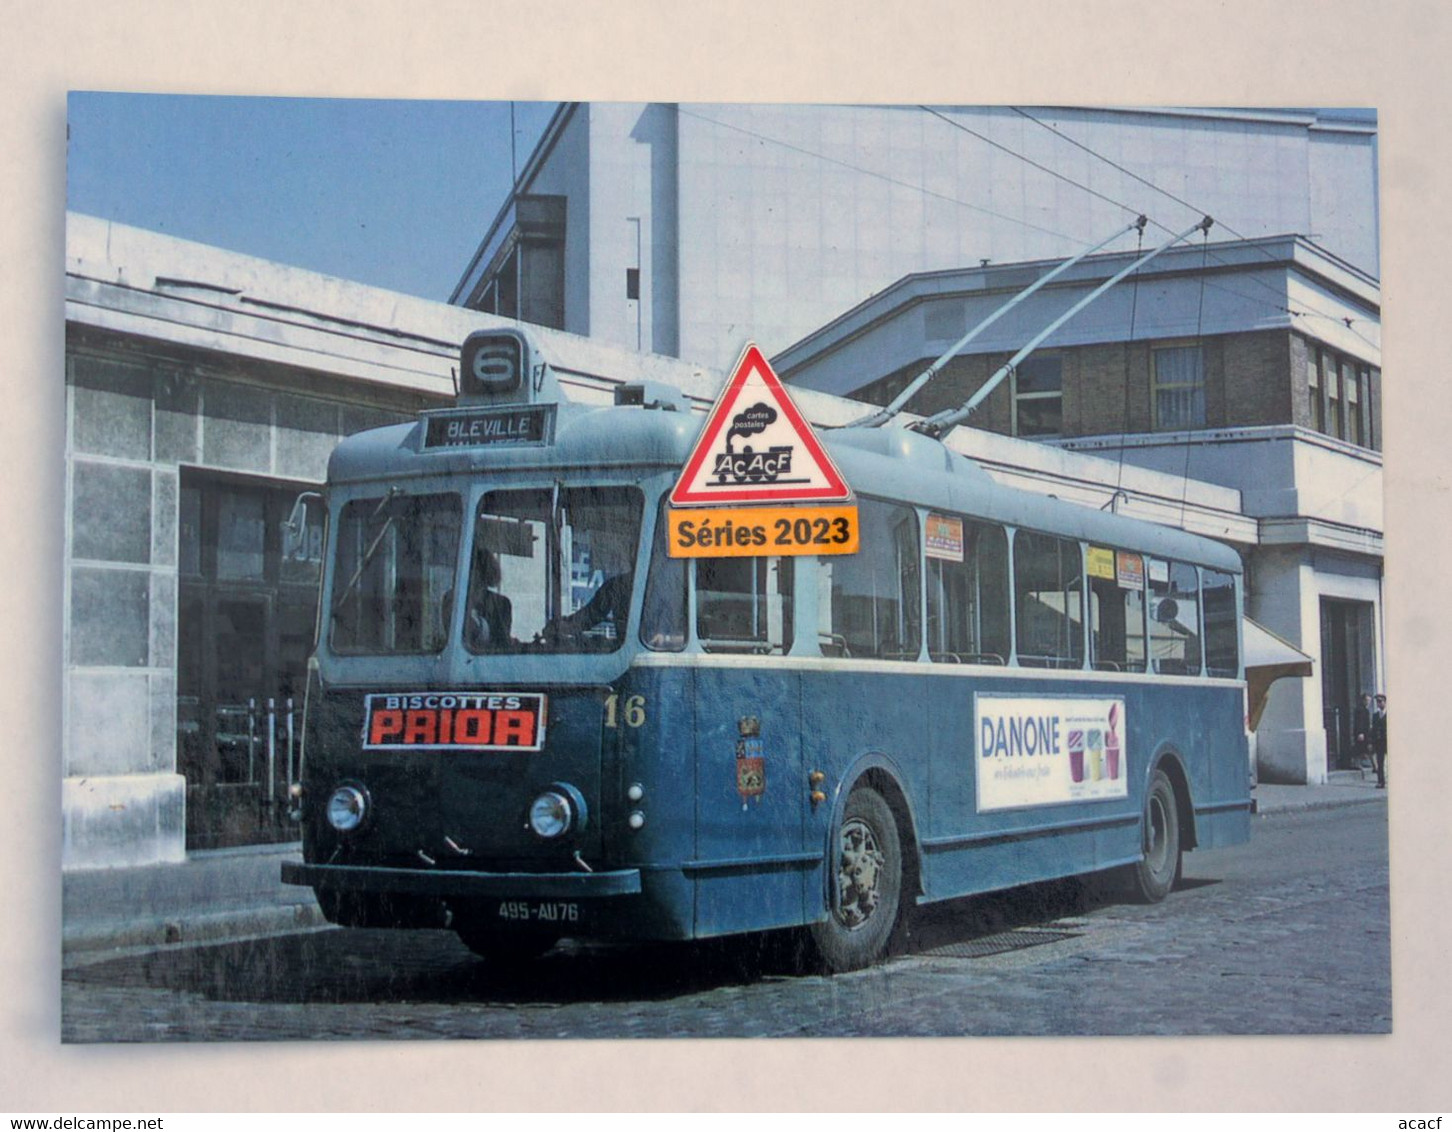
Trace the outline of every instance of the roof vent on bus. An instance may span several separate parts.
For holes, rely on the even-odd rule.
[[[672,412],[685,411],[684,396],[680,390],[665,383],[653,381],[643,381],[618,385],[614,393],[614,404],[618,406],[634,406]]]
[[[463,343],[460,356],[460,377],[458,401],[461,405],[499,405],[559,401],[559,390],[552,370],[532,347],[528,338],[521,332],[510,329],[498,329],[472,332]]]

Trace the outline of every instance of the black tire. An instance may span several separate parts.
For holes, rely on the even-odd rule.
[[[869,966],[884,955],[899,917],[903,871],[900,837],[892,811],[880,794],[864,786],[850,793],[832,843],[835,849],[829,886],[827,917],[811,927],[812,938],[825,967],[831,972],[845,972]]]
[[[492,965],[508,967],[524,964],[540,957],[550,950],[560,938],[556,933],[523,929],[516,931],[502,931],[492,928],[485,929],[466,921],[455,925],[455,932],[469,950]]]
[[[1169,894],[1180,874],[1182,858],[1178,803],[1173,785],[1163,770],[1155,770],[1147,790],[1142,829],[1143,858],[1130,869],[1130,880],[1134,897],[1143,903],[1158,903]]]

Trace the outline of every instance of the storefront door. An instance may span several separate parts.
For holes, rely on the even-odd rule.
[[[1322,598],[1321,603],[1321,664],[1323,717],[1327,740],[1328,770],[1355,768],[1360,755],[1354,727],[1354,711],[1364,691],[1373,691],[1375,686],[1375,662],[1372,640],[1372,607],[1370,603]]]
[[[298,490],[306,489],[183,472],[181,507],[177,728],[179,768],[187,780],[187,843],[189,850],[289,840],[298,834],[287,816],[287,789],[295,774],[307,656],[312,646],[322,529],[312,532],[303,559],[284,560],[282,530]]]

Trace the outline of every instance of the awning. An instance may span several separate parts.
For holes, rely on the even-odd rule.
[[[1264,709],[1271,685],[1282,677],[1310,677],[1313,673],[1313,659],[1279,636],[1246,617],[1243,621],[1243,636],[1247,690],[1248,723],[1251,730],[1256,729]]]

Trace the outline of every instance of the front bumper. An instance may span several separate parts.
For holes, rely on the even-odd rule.
[[[280,878],[285,883],[338,892],[403,894],[445,898],[496,897],[530,899],[588,899],[638,895],[642,892],[640,870],[630,869],[590,873],[555,873],[495,872],[310,864],[299,861],[284,861]]]

